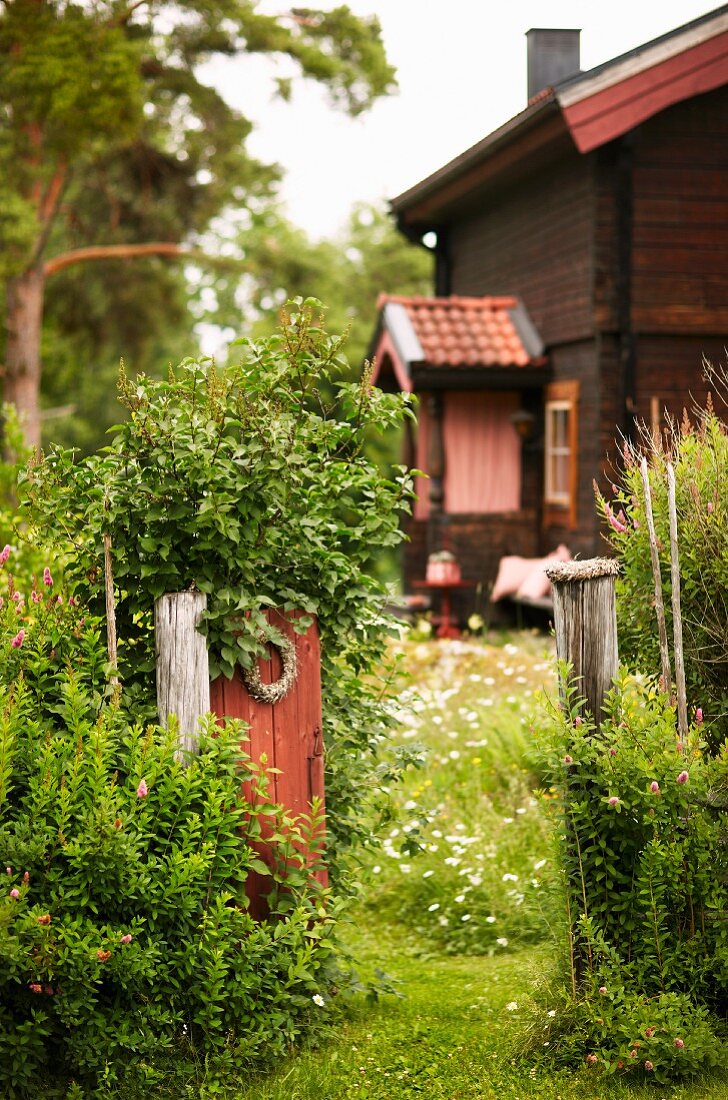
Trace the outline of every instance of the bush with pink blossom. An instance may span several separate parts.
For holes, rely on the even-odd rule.
[[[175,732],[135,721],[125,697],[106,684],[106,657],[98,626],[47,583],[38,602],[4,597],[0,618],[0,1095],[11,1096],[63,1095],[72,1081],[78,1096],[135,1085],[147,1094],[163,1083],[228,1076],[260,1059],[280,1056],[299,1035],[321,1027],[330,1014],[312,1002],[344,984],[333,939],[339,907],[315,881],[303,855],[313,823],[288,821],[266,798],[266,775],[252,765],[240,747],[245,731],[238,722],[219,728],[211,717],[201,734],[199,755],[179,760]],[[271,874],[253,850],[262,812],[278,823],[270,921],[255,923],[246,909],[245,883],[250,870]],[[243,794],[243,780],[252,785],[252,803]]]
[[[717,752],[708,750],[700,723],[692,725],[686,738],[677,735],[675,709],[668,698],[646,680],[621,671],[608,701],[608,712],[598,730],[590,722],[574,723],[581,703],[571,692],[564,704],[551,706],[541,734],[546,781],[559,796],[547,802],[562,829],[561,862],[570,936],[571,986],[577,995],[571,1017],[579,1023],[561,1033],[561,1044],[579,1057],[596,1054],[595,1066],[627,1073],[638,1069],[658,1080],[728,1063],[728,1046],[723,1035],[728,1007],[728,849],[724,842],[726,792],[728,788],[728,744]],[[637,1055],[625,1054],[625,1045],[633,1040]]]
[[[706,738],[716,748],[728,734],[728,425],[709,407],[683,419],[655,448],[650,432],[644,431],[641,444],[648,446],[649,477],[664,595],[668,634],[672,638],[670,542],[666,466],[672,461],[675,474],[681,585],[682,627],[684,643],[688,701],[692,714],[700,707],[706,726]],[[639,449],[625,445],[623,469],[611,503],[599,496],[600,508],[608,523],[606,534],[620,562],[620,576],[617,583],[620,653],[626,662],[657,679],[661,669],[658,634],[654,610],[654,587]],[[726,378],[717,372],[712,376],[719,394],[728,399]],[[608,522],[615,511],[624,521],[618,528]]]

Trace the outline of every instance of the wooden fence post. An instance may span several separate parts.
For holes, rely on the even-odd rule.
[[[572,679],[597,727],[602,723],[604,697],[610,689],[618,667],[615,584],[619,564],[613,559],[596,558],[555,564],[546,569],[553,590],[557,659],[569,662],[572,667]]]
[[[210,711],[209,665],[206,638],[196,629],[208,603],[206,595],[197,591],[184,591],[164,595],[155,601],[155,632],[158,711],[161,724],[167,726],[170,714],[175,714],[178,722],[180,758],[196,751],[198,744],[198,720]]]

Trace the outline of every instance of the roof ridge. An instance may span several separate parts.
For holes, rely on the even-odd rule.
[[[436,306],[440,308],[454,306],[469,308],[515,308],[518,304],[518,298],[514,295],[495,295],[473,296],[454,295],[444,296],[412,295],[396,295],[380,293],[377,300],[377,308],[380,309],[388,303],[418,306]]]

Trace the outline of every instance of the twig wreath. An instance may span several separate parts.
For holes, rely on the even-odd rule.
[[[280,642],[274,642],[261,636],[260,640],[277,648],[281,656],[282,666],[282,673],[279,679],[271,683],[264,683],[261,679],[257,660],[252,668],[242,670],[243,681],[250,694],[257,700],[265,703],[274,704],[280,701],[289,693],[295,682],[297,674],[297,658],[295,646],[288,638],[282,638]]]

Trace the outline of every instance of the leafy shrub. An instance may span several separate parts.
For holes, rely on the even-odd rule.
[[[599,730],[579,718],[579,701],[571,694],[568,706],[553,708],[544,743],[544,767],[558,797],[549,803],[562,823],[561,860],[572,937],[570,945],[574,989],[582,998],[578,1011],[581,1055],[611,1071],[637,1066],[663,1080],[670,1075],[693,1072],[701,1065],[728,1064],[728,1049],[715,1034],[728,1006],[728,928],[725,917],[728,856],[721,833],[724,794],[728,778],[728,745],[715,755],[708,752],[700,725],[694,725],[684,742],[677,737],[675,711],[666,696],[644,680],[621,673],[608,702],[608,713]]]
[[[675,471],[681,582],[681,599],[688,702],[693,711],[702,708],[708,730],[715,724],[711,739],[716,746],[728,733],[728,466],[728,429],[709,407],[698,413],[695,424],[686,417],[680,427],[674,424],[669,449],[651,447],[649,475],[664,594],[668,636],[672,638],[670,550],[666,465],[671,460]],[[659,643],[655,617],[645,611],[654,605],[654,587],[638,450],[627,446],[621,485],[612,504],[600,497],[600,508],[609,523],[608,536],[620,560],[621,572],[617,584],[620,652],[632,666],[657,677],[660,671]]]
[[[16,602],[10,580],[0,614],[0,861],[3,869],[0,908],[0,1083],[4,1095],[37,1095],[46,1084],[71,1080],[89,1089],[137,1080],[146,1090],[170,1071],[195,1075],[195,1064],[228,1069],[282,1054],[290,1042],[324,1018],[330,993],[343,984],[332,938],[339,908],[313,879],[302,850],[317,821],[291,822],[265,800],[266,777],[239,748],[244,731],[234,722],[221,729],[209,722],[201,734],[199,755],[183,763],[176,754],[175,732],[133,723],[124,698],[107,692],[103,645],[98,625],[56,592],[48,575],[45,595]],[[270,921],[256,925],[246,911],[245,884],[249,870],[266,871],[253,849],[262,813],[279,821],[272,841],[278,860]],[[251,806],[243,796],[242,779],[252,783]]]
[[[388,624],[382,613],[385,591],[365,570],[376,549],[400,542],[399,516],[409,509],[413,483],[403,467],[384,477],[363,452],[367,436],[398,424],[408,412],[408,399],[373,389],[366,375],[361,385],[339,380],[350,372],[342,353],[343,340],[328,336],[317,324],[318,302],[291,303],[277,335],[256,344],[241,342],[240,360],[219,371],[211,360],[186,360],[163,381],[121,378],[120,393],[130,419],[117,427],[109,448],[79,463],[71,452],[56,450],[30,472],[26,486],[31,517],[47,529],[63,523],[67,576],[97,613],[103,613],[103,533],[112,537],[122,679],[142,683],[148,701],[152,696],[153,645],[150,621],[155,597],[194,586],[208,595],[206,625],[213,672],[231,676],[237,664],[247,667],[266,652],[260,636],[280,640],[264,619],[265,608],[300,609],[318,617],[322,641],[330,871],[341,884],[343,852],[371,835],[370,796],[376,746],[391,724],[381,701],[381,680],[371,679],[383,657]],[[322,394],[334,390],[336,401],[326,405]],[[293,620],[297,629],[306,629],[310,619]]]

